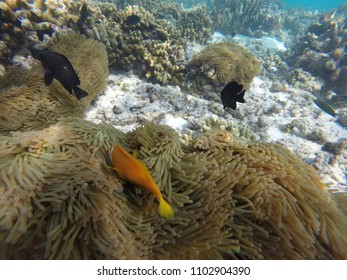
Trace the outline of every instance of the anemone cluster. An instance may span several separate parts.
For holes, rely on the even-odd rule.
[[[3,80],[0,80],[0,109],[1,113],[0,124],[0,134],[6,134],[12,131],[17,131],[41,129],[57,122],[60,118],[67,117],[78,116],[82,117],[84,113],[89,106],[91,101],[106,88],[106,84],[109,72],[107,54],[102,44],[72,31],[62,32],[55,36],[54,43],[49,46],[50,50],[58,52],[66,56],[72,64],[77,74],[80,78],[81,86],[88,94],[85,98],[78,100],[71,94],[55,79],[50,86],[45,85],[44,78],[45,73],[40,62],[36,62],[30,70],[25,70],[17,66],[12,67],[7,71]]]
[[[10,136],[0,136],[0,163],[1,167],[0,188],[0,259],[214,259],[346,259],[347,245],[346,241],[347,217],[338,205],[345,205],[346,195],[329,193],[312,168],[282,146],[245,141],[224,130],[210,130],[193,138],[183,145],[177,132],[167,126],[148,123],[126,134],[106,125],[98,125],[76,118],[64,120],[41,131],[17,132]],[[175,217],[172,221],[161,218],[157,211],[157,202],[150,192],[132,186],[122,180],[106,164],[106,150],[117,143],[130,150],[139,150],[139,158],[144,161],[163,194],[175,208]]]
[[[233,43],[224,42],[211,44],[195,55],[189,63],[187,67],[187,72],[185,84],[186,87],[203,95],[208,93],[209,91],[218,92],[230,81],[235,81],[242,85],[247,89],[255,76],[261,71],[260,63],[253,55],[240,45]]]

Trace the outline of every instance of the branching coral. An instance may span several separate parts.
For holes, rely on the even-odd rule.
[[[231,34],[232,32],[239,33],[248,34],[252,23],[256,21],[259,15],[261,4],[261,0],[243,0],[245,1],[237,0],[214,0],[211,13],[217,28],[226,34]]]
[[[302,67],[306,70],[324,79],[326,90],[334,90],[338,95],[347,96],[347,87],[346,83],[347,77],[347,56],[346,52],[347,36],[347,27],[346,22],[347,16],[342,14],[338,15],[335,10],[332,13],[323,15],[318,22],[313,23],[308,27],[305,39],[297,49],[298,50],[294,55],[296,58],[296,65]]]
[[[12,136],[0,136],[0,164],[1,168],[0,187],[0,234],[1,258],[116,259],[332,259],[346,259],[347,245],[346,235],[347,218],[334,199],[310,167],[283,147],[275,145],[244,142],[228,132],[211,130],[195,138],[187,145],[182,145],[176,132],[166,126],[148,123],[125,135],[109,126],[97,125],[76,118],[62,121],[42,131],[16,133]],[[139,156],[147,165],[164,194],[176,208],[175,220],[170,221],[159,218],[154,198],[147,191],[132,187],[120,179],[106,164],[106,149],[117,142],[129,150],[139,149]],[[346,201],[340,194],[338,200],[339,206]]]
[[[163,21],[156,20],[151,14],[142,8],[137,6],[128,6],[124,9],[123,16],[124,20],[129,16],[134,14],[140,16],[141,20],[137,25],[124,27],[123,40],[121,54],[119,61],[124,68],[129,69],[133,69],[141,75],[164,84],[172,83],[177,84],[182,79],[183,75],[185,54],[184,45],[179,39],[179,34],[171,27]]]
[[[167,0],[162,1],[144,0],[139,1],[131,0],[129,1],[115,1],[118,7],[125,8],[130,5],[136,5],[141,7],[148,11],[157,19],[164,19],[168,21],[176,27],[181,37],[186,39],[204,43],[206,43],[208,39],[212,34],[212,22],[205,5],[198,5],[185,10],[183,7],[182,3],[177,3]]]
[[[194,89],[200,92],[211,89],[219,91],[230,81],[235,81],[242,85],[247,89],[255,76],[260,72],[260,64],[258,60],[242,46],[234,43],[216,43],[210,45],[194,56],[188,67],[187,81],[186,82],[187,87]]]
[[[215,29],[227,35],[243,34],[251,36],[261,37],[265,35],[283,35],[283,29],[285,29],[290,22],[289,30],[293,30],[293,27],[297,32],[300,28],[300,24],[296,17],[293,17],[293,11],[289,11],[283,10],[283,5],[282,1],[272,0],[212,0],[212,5],[210,14],[213,20]],[[301,17],[306,13],[300,12]]]
[[[165,21],[156,19],[153,14],[141,7],[137,6],[125,6],[124,10],[120,10],[114,5],[110,3],[104,3],[94,7],[95,11],[90,18],[86,22],[87,29],[84,31],[87,36],[100,41],[105,45],[108,53],[111,64],[115,63],[121,66],[127,70],[134,69],[138,74],[154,81],[166,84],[170,83],[177,84],[182,79],[183,75],[185,54],[183,41],[176,30]],[[134,25],[129,25],[125,23],[127,18],[132,15],[136,15],[140,17],[140,22]],[[91,4],[92,7],[96,4]]]
[[[200,5],[195,7],[188,10],[182,12],[179,16],[177,22],[177,26],[181,35],[185,38],[191,41],[196,41],[200,43],[206,44],[208,39],[211,37],[213,32],[211,19],[207,13],[206,6]]]
[[[70,116],[82,116],[92,100],[105,88],[108,75],[108,64],[106,51],[101,44],[91,39],[87,39],[82,35],[75,33],[68,32],[56,37],[56,44],[50,47],[54,51],[64,54],[71,62],[81,81],[81,88],[88,92],[88,96],[79,101],[65,89],[59,82],[55,81],[49,86],[46,86],[43,80],[44,76],[44,70],[39,62],[32,70],[22,73],[15,69],[9,71],[2,83],[3,88],[0,92],[0,132],[5,133],[14,130],[28,130],[46,127],[53,123],[57,122],[59,118]]]
[[[262,9],[264,5],[261,0],[213,0],[212,3],[212,8],[211,15],[214,20],[215,28],[221,31],[226,34],[240,33],[241,34],[253,34],[252,30],[258,29],[260,25],[264,25],[262,23],[269,21],[270,15],[269,11],[272,9]]]

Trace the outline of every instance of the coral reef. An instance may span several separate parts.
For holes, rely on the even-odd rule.
[[[133,69],[137,74],[150,80],[164,84],[175,84],[179,83],[183,76],[184,64],[185,57],[184,44],[178,32],[164,20],[157,20],[152,14],[141,7],[137,6],[126,6],[123,11],[118,11],[111,5],[103,4],[114,12],[106,12],[107,8],[100,8],[107,18],[109,26],[107,30],[106,34],[114,33],[115,28],[117,31],[115,40],[109,40],[110,45],[113,42],[115,48],[110,54],[117,54],[111,62],[119,64],[127,70]],[[139,23],[133,26],[127,26],[123,23],[129,15],[137,15],[142,19]],[[118,23],[116,27],[114,25],[114,21]]]
[[[196,0],[187,1],[171,0],[163,0],[159,1],[155,0],[98,0],[101,2],[111,2],[117,5],[119,8],[123,9],[127,6],[132,5],[137,5],[142,7],[149,11],[155,15],[161,15],[165,17],[164,13],[169,13],[167,14],[173,15],[175,9],[180,14],[184,9],[189,9],[195,6],[200,5],[205,2],[209,3],[211,0],[206,1]],[[178,17],[173,17],[176,18]]]
[[[99,43],[82,35],[72,32],[65,32],[54,38],[55,44],[50,46],[51,50],[64,54],[71,62],[81,81],[81,88],[88,92],[88,96],[80,100],[78,100],[65,89],[58,81],[54,80],[50,86],[46,86],[44,82],[44,71],[40,62],[37,61],[36,65],[32,69],[28,71],[21,70],[16,67],[8,71],[6,76],[0,82],[0,109],[2,113],[0,120],[0,133],[7,133],[11,131],[22,130],[30,130],[43,128],[57,122],[60,118],[70,116],[82,116],[92,100],[101,92],[105,89],[107,78],[109,73],[107,55],[103,46]]]
[[[347,96],[347,87],[346,83],[347,77],[347,57],[346,52],[347,36],[346,15],[341,14],[339,15],[334,11],[329,14],[325,14],[317,21],[313,23],[308,27],[304,42],[300,42],[296,49],[297,51],[293,54],[295,65],[301,67],[305,70],[310,72],[315,75],[320,77],[325,81],[324,88],[325,91],[331,90],[335,91],[338,95]]]
[[[138,74],[143,77],[149,78],[153,81],[165,84],[170,83],[177,83],[183,76],[182,72],[184,68],[183,64],[185,57],[184,46],[184,42],[180,40],[179,33],[164,20],[158,20],[150,13],[143,8],[138,6],[127,6],[122,10],[118,10],[114,4],[108,3],[102,4],[95,8],[99,11],[100,16],[100,20],[94,20],[95,16],[95,11],[90,20],[86,21],[87,29],[84,31],[87,36],[101,41],[106,47],[110,60],[110,64],[120,65],[127,70],[133,69]],[[140,22],[134,25],[128,25],[125,23],[127,16],[136,15],[140,17]],[[101,20],[101,24],[96,23]]]
[[[1,258],[68,259],[347,259],[346,240],[347,218],[338,205],[346,205],[346,196],[342,194],[335,197],[328,192],[311,167],[281,146],[257,143],[247,143],[223,130],[210,130],[194,138],[186,145],[181,144],[178,134],[169,127],[147,123],[126,135],[109,126],[95,124],[75,118],[62,121],[41,131],[18,132],[10,136],[0,136],[0,163],[1,167],[0,188],[0,234]],[[155,200],[146,190],[134,189],[115,175],[107,166],[105,156],[106,150],[115,143],[119,143],[129,150],[137,149],[141,160],[145,162],[165,196],[176,208],[175,220],[167,221],[158,216]]]
[[[215,29],[226,35],[230,35],[241,34],[253,37],[258,37],[269,36],[278,38],[286,43],[287,47],[291,45],[303,36],[308,25],[319,16],[319,12],[301,8],[291,9],[284,9],[282,1],[272,0],[247,0],[243,1],[239,0],[214,0],[210,9],[210,14],[213,20]]]
[[[130,5],[136,5],[141,7],[150,12],[157,19],[164,19],[168,21],[177,28],[179,33],[182,38],[199,42],[205,44],[212,34],[212,22],[205,5],[201,5],[201,1],[194,6],[188,5],[191,9],[183,9],[183,4],[179,1],[176,2],[167,0],[161,1],[146,0],[138,1],[133,0],[119,1],[112,1],[117,4],[117,6],[123,9]]]
[[[336,13],[340,15],[344,15],[346,18],[347,14],[347,3],[341,3],[336,9]]]
[[[178,32],[162,20],[157,20],[148,12],[142,8],[137,6],[127,6],[124,10],[124,19],[133,14],[138,15],[142,18],[139,24],[134,26],[124,27],[123,40],[119,62],[125,69],[134,69],[139,74],[154,81],[164,84],[170,83],[177,84],[182,79],[183,75],[185,55],[184,44],[180,41]]]
[[[173,0],[171,1],[176,2],[181,4],[186,8],[190,8],[194,6],[196,6],[202,3],[202,2],[208,5],[210,5],[211,0],[204,1],[198,0],[183,0],[185,1],[177,0]]]
[[[160,1],[154,0],[101,0],[101,2],[111,2],[116,4],[118,8],[123,9],[127,6],[132,6],[134,5],[139,6],[152,13],[156,18],[170,20],[168,21],[176,20],[181,12],[184,10],[181,4],[170,0],[164,0]]]
[[[234,0],[213,0],[213,7],[211,13],[213,19],[216,25],[215,27],[222,32],[226,34],[234,34],[238,33],[249,34],[250,25],[255,22],[258,16],[259,11],[261,4],[261,0],[248,0],[244,1]]]
[[[262,36],[264,34],[254,34],[255,31],[263,30],[262,32],[272,33],[270,31],[278,30],[282,27],[283,21],[281,15],[278,11],[280,6],[273,1],[247,0],[212,0],[211,16],[215,24],[215,28],[225,34],[233,35],[237,33],[241,34]]]
[[[58,33],[67,28],[83,34],[102,43],[106,49],[110,64],[115,63],[122,66],[126,69],[134,69],[142,76],[163,84],[179,82],[183,75],[185,53],[184,48],[185,42],[176,29],[171,26],[167,21],[157,19],[149,12],[137,6],[127,6],[121,11],[114,3],[102,3],[83,1],[73,1],[69,0],[63,1],[54,0],[46,1],[21,1],[13,1],[14,5],[9,6],[6,1],[0,7],[2,11],[12,11],[4,14],[8,23],[1,25],[0,47],[1,63],[7,66],[15,55],[28,56],[27,48],[34,46],[43,49],[49,45],[52,39],[52,34]],[[126,25],[126,18],[131,15],[138,15],[141,19],[139,23],[134,25]],[[87,4],[88,15],[84,23],[80,21],[80,11],[83,4]],[[17,20],[15,23],[12,14],[16,15]],[[0,74],[4,73],[3,69]]]
[[[304,9],[300,8],[292,8],[288,10],[281,10],[281,16],[283,23],[282,29],[288,33],[287,38],[281,38],[282,40],[286,40],[286,45],[290,47],[290,50],[295,45],[297,41],[301,40],[303,36],[307,33],[307,27],[315,21],[321,16],[321,12],[317,10]]]
[[[242,85],[247,89],[255,76],[261,71],[260,62],[242,46],[234,43],[215,43],[208,46],[194,56],[187,66],[188,72],[185,86],[198,92],[204,94],[211,89],[218,92],[230,81],[235,81]]]
[[[0,5],[0,10],[2,14],[0,29],[1,33],[0,37],[1,49],[1,63],[5,64],[5,65],[9,63],[9,59],[18,54],[27,55],[25,49],[33,45],[42,41],[47,45],[53,32],[60,27],[67,26],[71,23],[75,24],[79,21],[80,5],[77,3],[69,5],[77,1],[72,1],[50,0],[46,1],[38,0],[34,1],[22,0],[17,1],[3,1]]]
[[[205,5],[200,5],[192,8],[188,10],[183,11],[179,16],[177,22],[177,27],[179,31],[182,36],[190,41],[195,41],[206,45],[208,39],[212,36],[213,32],[211,19],[208,14]]]

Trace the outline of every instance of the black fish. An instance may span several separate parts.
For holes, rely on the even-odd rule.
[[[35,58],[40,60],[42,65],[45,69],[45,73],[44,80],[46,85],[50,85],[55,77],[64,87],[70,94],[74,93],[77,99],[81,99],[89,94],[76,86],[80,84],[79,78],[77,75],[73,67],[67,58],[63,55],[57,52],[50,51],[46,49],[45,51],[39,52],[36,57],[35,54],[33,54]]]
[[[80,11],[80,24],[83,24],[85,22],[89,15],[88,8],[86,4],[83,4]]]
[[[46,34],[50,36],[48,37],[52,37],[52,36],[54,32],[54,29],[52,28],[50,28],[46,30],[37,30],[36,32],[38,37],[40,41],[43,41],[45,33]]]
[[[243,91],[243,86],[234,81],[233,81],[231,82],[230,82],[225,86],[221,92],[221,98],[223,106],[223,109],[226,109],[228,107],[233,108],[231,109],[235,110],[237,106],[236,102],[245,103],[244,97],[245,91],[244,89]]]
[[[140,22],[140,17],[136,15],[131,15],[127,17],[125,23],[128,25],[135,25]]]

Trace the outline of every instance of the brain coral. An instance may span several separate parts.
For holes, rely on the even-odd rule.
[[[5,133],[16,130],[23,130],[40,129],[58,121],[59,118],[70,116],[82,116],[92,100],[106,87],[106,83],[109,71],[108,66],[107,54],[103,46],[99,43],[82,35],[73,32],[62,33],[55,38],[56,43],[49,47],[52,50],[64,54],[71,62],[80,79],[81,83],[80,87],[88,92],[88,97],[78,100],[72,95],[55,79],[50,86],[46,86],[44,82],[44,71],[39,61],[31,70],[24,72],[15,68],[8,72],[4,79],[0,80],[0,110],[2,113],[0,119],[0,133]]]
[[[124,134],[107,125],[97,125],[77,118],[62,121],[41,131],[15,133],[11,136],[0,136],[0,242],[2,259],[34,258],[67,259],[347,259],[347,252],[347,218],[310,166],[281,146],[257,143],[245,143],[225,131],[209,131],[191,140],[188,145],[181,144],[178,134],[169,127],[149,123],[129,133]],[[169,221],[158,217],[156,200],[147,191],[133,187],[120,179],[106,164],[105,152],[114,143],[119,143],[129,150],[138,149],[140,158],[146,163],[165,196],[176,208],[175,220]],[[340,203],[345,203],[343,196],[339,196]]]

